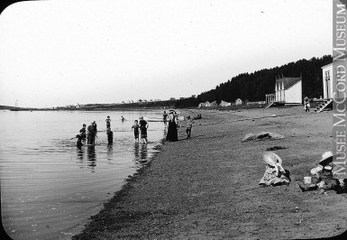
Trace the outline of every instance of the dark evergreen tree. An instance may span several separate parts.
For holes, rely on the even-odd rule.
[[[248,73],[242,73],[228,81],[219,85],[214,89],[204,92],[197,96],[196,102],[216,101],[219,102],[222,100],[232,102],[239,98],[250,101],[264,101],[266,94],[275,93],[275,84],[276,78],[284,76],[285,77],[302,77],[302,86],[303,96],[307,96],[311,98],[317,97],[318,99],[322,94],[322,72],[321,67],[332,62],[332,58],[329,54],[320,58],[312,58],[309,60],[303,59],[296,62],[292,62],[282,66],[269,69],[263,69],[250,74]]]

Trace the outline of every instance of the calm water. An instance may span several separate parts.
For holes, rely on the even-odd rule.
[[[123,112],[118,111],[96,112],[70,112],[66,111],[52,112],[20,112],[0,111],[0,135],[2,139],[0,146],[1,207],[1,212],[4,229],[14,239],[70,239],[72,235],[78,233],[91,215],[96,214],[108,198],[112,197],[114,192],[119,190],[124,183],[124,179],[146,163],[155,152],[154,147],[159,144],[165,133],[164,123],[160,122],[149,122],[148,136],[149,144],[135,143],[131,127],[134,120],[141,116],[148,119],[161,119],[162,111],[136,112],[129,111]],[[83,123],[89,124],[95,120],[98,125],[98,135],[95,148],[83,146],[80,150],[76,146],[76,139],[70,140],[77,134]],[[114,142],[112,146],[107,145],[106,125],[105,120],[108,114],[111,118],[111,127],[114,133]],[[128,121],[121,122],[121,116],[124,116]]]

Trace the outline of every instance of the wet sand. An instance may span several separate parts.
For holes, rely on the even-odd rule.
[[[148,166],[142,169],[106,204],[101,212],[93,217],[82,233],[74,237],[74,239],[284,239],[300,239],[330,237],[344,232],[347,228],[347,194],[337,194],[333,191],[319,196],[315,191],[302,193],[296,183],[309,173],[310,169],[315,166],[314,161],[319,159],[322,153],[331,149],[332,143],[332,112],[314,113],[305,113],[302,107],[285,108],[255,109],[246,111],[184,110],[181,114],[194,116],[201,112],[203,119],[195,121],[192,131],[192,139],[185,140],[185,127],[179,128],[179,142],[165,142],[161,149]],[[283,166],[291,172],[292,183],[288,186],[260,187],[258,184],[265,170],[265,164],[262,160],[262,154],[268,147],[279,146],[285,148],[275,151],[283,159]],[[240,142],[247,133],[258,133],[263,131],[269,131],[284,135],[285,139],[244,142]]]

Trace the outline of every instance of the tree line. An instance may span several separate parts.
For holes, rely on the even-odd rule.
[[[201,102],[210,101],[208,102],[217,101],[218,104],[223,100],[229,102],[233,102],[238,98],[248,101],[265,101],[265,95],[270,94],[275,92],[275,84],[276,78],[282,77],[302,77],[302,86],[303,96],[307,96],[310,98],[318,98],[323,95],[322,76],[322,72],[321,67],[332,62],[332,58],[329,54],[319,58],[314,57],[309,60],[303,59],[295,62],[291,62],[282,66],[269,69],[264,69],[250,73],[242,73],[219,85],[214,89],[202,93],[195,99],[190,99],[192,104],[196,105]],[[177,102],[178,106],[183,104],[178,102]],[[183,105],[188,105],[185,102]]]

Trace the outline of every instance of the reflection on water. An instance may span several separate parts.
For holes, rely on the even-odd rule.
[[[135,142],[134,147],[135,162],[136,161],[138,161],[139,157],[139,142]]]
[[[77,146],[77,158],[81,164],[83,163],[84,153],[84,148],[81,146]]]
[[[95,146],[88,146],[87,149],[88,155],[87,153],[88,161],[88,166],[91,168],[91,172],[95,172],[94,166],[95,168],[96,164],[96,159]]]
[[[135,163],[143,163],[148,161],[149,160],[148,153],[148,148],[147,144],[136,142],[134,144],[134,157]]]
[[[120,112],[62,112],[0,112],[0,132],[3,140],[0,146],[1,210],[3,225],[6,231],[14,239],[71,239],[72,234],[78,233],[82,228],[90,216],[97,213],[105,200],[120,189],[127,176],[132,174],[149,160],[155,151],[155,147],[163,137],[163,123],[150,123],[149,140],[148,144],[134,143],[134,136],[131,128],[134,119],[138,119],[139,115],[150,116],[160,116],[162,112],[122,112],[127,121],[115,121],[112,127],[114,134],[113,145],[108,145],[107,134],[99,134],[94,147],[84,145],[76,147],[76,138],[71,139],[80,128],[81,123],[94,120],[98,123],[104,122],[105,116],[109,115],[115,119],[119,119]]]
[[[148,154],[147,149],[147,144],[141,144],[140,151],[140,156],[141,160],[139,161],[147,161]]]
[[[107,149],[107,160],[112,161],[113,157],[113,144],[108,144]]]

